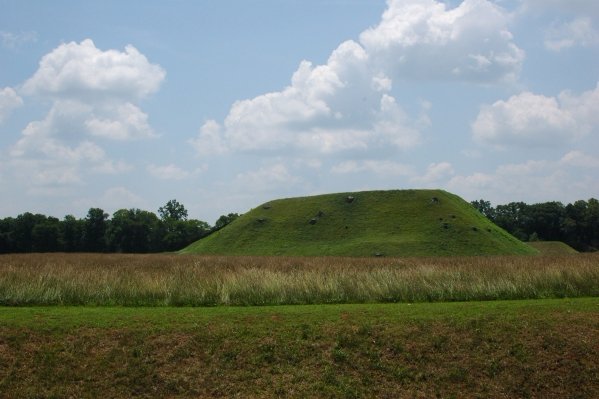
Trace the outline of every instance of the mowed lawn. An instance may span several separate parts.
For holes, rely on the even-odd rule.
[[[469,398],[599,398],[599,298],[576,298],[478,302],[230,307],[0,307],[0,397],[13,398],[54,397],[98,398],[161,397],[294,397]]]

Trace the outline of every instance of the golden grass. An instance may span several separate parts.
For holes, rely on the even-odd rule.
[[[257,305],[276,304],[401,302],[452,301],[599,296],[599,254],[585,254],[545,257],[539,256],[416,258],[264,257],[240,257],[181,255],[60,254],[21,254],[0,256],[0,305],[90,305],[169,306]]]

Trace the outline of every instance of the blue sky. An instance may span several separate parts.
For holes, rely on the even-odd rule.
[[[185,205],[191,216],[212,223],[221,214],[244,211],[273,198],[370,189],[443,188],[470,200],[485,198],[496,204],[511,202],[571,201],[599,196],[599,6],[588,0],[408,0],[112,1],[0,1],[0,218],[28,211],[61,217],[70,213],[82,218],[90,207],[99,207],[108,212],[133,207],[154,211],[173,197]]]

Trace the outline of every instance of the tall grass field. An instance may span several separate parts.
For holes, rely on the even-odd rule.
[[[187,255],[43,254],[0,255],[0,305],[9,306],[51,305],[144,306],[288,305],[295,304],[428,302],[554,298],[599,296],[599,254],[581,254],[558,256],[501,256],[433,258],[347,258],[325,257],[231,257]]]

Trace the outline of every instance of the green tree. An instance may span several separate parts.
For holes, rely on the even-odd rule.
[[[28,212],[18,215],[16,219],[15,219],[13,235],[15,252],[32,252],[34,248],[33,230],[36,225],[43,223],[46,219],[45,215],[37,214],[33,214]]]
[[[530,222],[529,205],[523,202],[513,202],[505,205],[497,205],[495,212],[495,217],[494,222],[501,227],[513,235],[521,240],[526,241],[532,232],[529,232],[528,226]]]
[[[215,223],[214,230],[218,230],[224,227],[232,222],[240,216],[239,214],[235,213],[230,213],[227,215],[221,215],[217,220]]]
[[[157,238],[159,221],[156,215],[150,212],[137,209],[121,209],[114,213],[106,234],[108,247],[111,251],[131,253],[144,253],[157,251]]]
[[[15,218],[9,217],[0,220],[0,253],[8,253],[15,252],[16,250],[14,238]]]
[[[62,250],[60,235],[60,223],[59,219],[52,217],[48,217],[43,220],[39,220],[37,224],[33,228],[31,232],[32,246],[32,250],[35,252],[57,252]]]
[[[164,230],[162,241],[165,251],[175,251],[181,249],[208,234],[211,230],[209,224],[203,221],[193,219],[189,220],[171,221],[163,222]]]
[[[528,207],[528,222],[525,228],[528,234],[537,233],[539,239],[547,241],[560,241],[563,239],[561,231],[562,222],[565,216],[565,208],[563,204],[559,202],[547,202],[530,205]]]
[[[158,210],[161,220],[165,221],[172,220],[174,221],[187,220],[188,213],[184,206],[177,201],[178,200],[173,199],[168,201],[164,206],[159,208]]]
[[[599,250],[599,200],[592,198],[588,200],[588,206],[587,221],[589,236],[588,240],[589,250],[595,251]]]
[[[184,206],[174,199],[169,201],[166,205],[157,209],[161,219],[162,241],[162,246],[163,250],[170,251],[178,250],[203,237],[210,231],[210,226],[205,222],[197,220],[188,220],[188,213]]]
[[[108,221],[107,223],[108,215],[101,208],[90,208],[84,222],[84,230],[83,241],[85,250],[91,252],[104,252],[107,250],[106,243],[105,234],[108,227]]]
[[[66,215],[60,225],[61,234],[64,250],[67,252],[79,252],[83,250],[83,241],[85,221],[76,218],[72,215]]]
[[[562,221],[561,226],[561,230],[564,236],[564,241],[576,249],[582,251],[595,251],[599,246],[599,201],[593,198],[588,201],[579,200],[565,206],[565,216]]]
[[[490,201],[485,201],[487,200],[479,199],[481,200],[476,200],[471,202],[472,206],[475,208],[482,214],[490,220],[493,221],[495,217],[495,210],[492,206]]]

